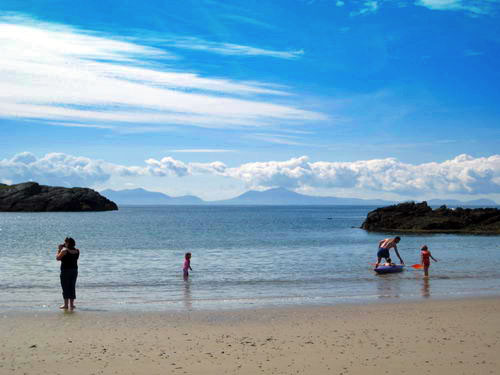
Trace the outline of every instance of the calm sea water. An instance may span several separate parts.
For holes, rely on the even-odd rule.
[[[500,293],[500,236],[488,236],[443,234],[427,235],[402,235],[400,253],[407,264],[419,263],[419,248],[426,243],[440,263],[432,263],[430,280],[423,280],[422,272],[408,268],[404,273],[379,276],[372,271],[379,240],[393,233],[369,233],[358,228],[372,207],[335,206],[309,207],[254,207],[176,206],[135,207],[129,206],[114,212],[76,213],[0,213],[0,311],[33,310],[54,310],[60,303],[59,264],[55,259],[56,246],[67,236],[74,236],[81,251],[79,277],[77,286],[78,308],[86,310],[153,310],[216,309],[307,304],[330,304],[346,302],[493,295]],[[183,257],[186,251],[192,252],[192,272],[188,283],[182,280]]]

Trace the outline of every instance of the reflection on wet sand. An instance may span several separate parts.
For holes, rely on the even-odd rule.
[[[399,298],[401,290],[401,279],[395,275],[377,275],[377,282],[378,298],[382,299],[383,298]]]
[[[431,296],[430,289],[430,282],[428,277],[424,277],[422,283],[421,293],[423,298],[428,298]]]
[[[192,308],[192,299],[190,287],[191,287],[191,282],[190,280],[186,280],[184,283],[184,291],[183,298],[184,306],[187,310],[191,310]]]
[[[376,294],[379,299],[384,299],[399,298],[402,296],[408,295],[408,283],[414,283],[414,287],[411,288],[414,292],[413,295],[417,294],[420,286],[420,293],[422,298],[430,298],[431,296],[430,278],[423,276],[419,273],[415,273],[415,279],[411,278],[410,279],[401,277],[403,275],[394,274],[376,275]]]

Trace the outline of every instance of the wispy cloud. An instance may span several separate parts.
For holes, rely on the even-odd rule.
[[[353,16],[363,15],[377,12],[379,8],[379,2],[374,0],[371,0],[367,1],[363,1],[361,9],[351,12],[350,15]]]
[[[145,176],[160,178],[181,177],[202,174],[207,174],[232,178],[244,182],[248,187],[260,189],[279,186],[293,189],[326,188],[360,189],[368,191],[385,192],[407,195],[429,193],[472,194],[497,194],[500,189],[500,155],[477,158],[464,154],[440,163],[434,162],[419,164],[410,164],[401,162],[394,158],[365,160],[349,162],[321,161],[311,162],[307,156],[298,157],[283,161],[251,162],[234,167],[230,167],[219,161],[207,163],[193,163],[181,161],[168,156],[161,159],[148,158],[141,166],[126,166],[88,158],[59,153],[52,153],[39,158],[28,152],[15,155],[9,159],[0,160],[0,181],[18,182],[30,180],[51,184],[74,186],[91,186],[95,184],[104,183],[114,177],[126,177],[131,178]]]
[[[47,122],[44,124],[51,126],[69,127],[86,128],[108,129],[114,130],[116,129],[116,127],[108,125],[89,124],[81,123],[77,123],[57,122]]]
[[[494,0],[489,1],[489,0],[423,0],[419,0],[415,3],[433,10],[439,10],[462,11],[477,15],[485,15],[491,13],[496,5],[498,8],[498,1]]]
[[[259,133],[255,133],[257,134],[248,135],[247,138],[256,139],[264,142],[284,145],[305,146],[311,146],[311,145],[300,142],[301,137],[289,135],[277,134]]]
[[[280,97],[280,101],[291,94],[285,88],[263,82],[242,82],[221,78],[207,78],[190,72],[168,71],[149,64],[151,57],[166,59],[173,63],[177,61],[177,56],[160,49],[126,41],[119,40],[65,26],[43,23],[20,17],[0,17],[0,44],[3,52],[0,61],[0,117],[9,118],[31,119],[63,126],[90,126],[117,129],[131,128],[136,130],[141,127],[150,130],[160,130],[166,126],[177,125],[224,128],[248,126],[261,127],[284,120],[300,123],[325,120],[326,116],[320,113],[304,110],[291,105],[273,103],[272,96]],[[239,46],[243,52],[251,53],[252,47]],[[255,49],[256,55],[261,50]]]
[[[170,152],[179,153],[222,153],[235,152],[235,150],[223,149],[178,149],[174,150],[170,150]]]
[[[493,14],[499,10],[500,2],[497,0],[415,0],[412,4],[425,7],[432,10],[445,11],[461,11],[469,14],[475,16]],[[350,3],[357,9],[350,12],[350,16],[356,16],[373,14],[380,10],[384,6],[394,4],[399,7],[405,7],[409,4],[396,0],[356,0]],[[340,0],[336,2],[337,6],[344,6],[344,1]]]
[[[226,14],[219,16],[222,18],[237,22],[238,23],[243,23],[254,26],[271,30],[275,30],[278,28],[275,24],[263,22],[255,18],[247,17],[241,15],[233,14]]]
[[[296,59],[305,54],[303,50],[282,51],[266,49],[248,46],[229,43],[221,43],[208,41],[194,37],[177,37],[169,39],[163,39],[163,45],[184,49],[195,50],[226,55],[251,56],[263,56],[284,59]]]
[[[473,57],[480,56],[484,55],[484,52],[480,51],[472,50],[469,49],[464,51],[464,55],[468,57]]]

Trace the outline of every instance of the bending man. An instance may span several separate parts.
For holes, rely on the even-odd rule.
[[[377,255],[377,262],[374,268],[378,267],[382,258],[386,259],[386,262],[390,264],[392,263],[389,250],[393,247],[401,263],[401,264],[405,264],[399,253],[396,245],[400,242],[400,237],[398,236],[394,238],[387,238],[383,240],[379,241],[379,247]]]

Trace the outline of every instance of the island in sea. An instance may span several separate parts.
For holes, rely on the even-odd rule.
[[[118,210],[117,204],[91,189],[74,187],[75,188],[56,187],[41,185],[35,182],[27,182],[13,185],[0,184],[0,211],[5,212],[45,212],[68,211],[72,212],[89,211],[105,211]]]
[[[425,201],[420,203],[410,202],[379,208],[368,213],[367,217],[361,227],[366,230],[373,231],[427,232],[485,234],[500,234],[500,210],[497,208],[463,208],[459,207],[451,209],[444,205],[433,210]]]

